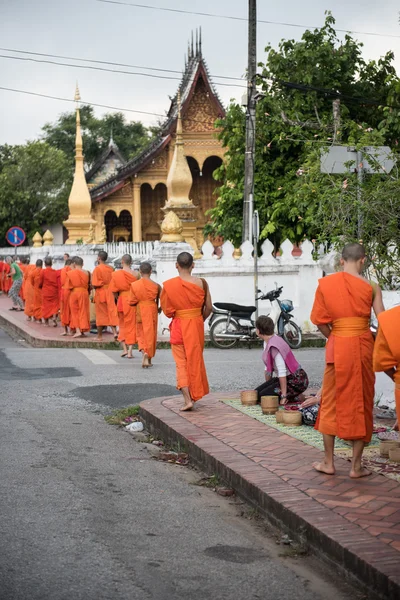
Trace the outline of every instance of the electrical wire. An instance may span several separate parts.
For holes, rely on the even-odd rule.
[[[47,64],[75,68],[108,72],[128,75],[141,76],[149,78],[182,81],[181,77],[158,75],[148,73],[144,73],[111,69],[103,67],[98,67],[91,65],[77,65],[42,59],[37,59],[28,57],[1,55],[0,53],[0,58],[14,60]],[[248,87],[243,85],[218,82],[214,85],[229,87],[236,87],[243,88]]]
[[[248,22],[248,19],[244,17],[239,17],[232,15],[227,15],[178,9],[167,7],[161,7],[150,5],[128,2],[124,2],[117,0],[95,0],[98,2],[109,4],[113,4],[160,11],[201,16],[206,17],[227,19],[231,20]],[[280,22],[267,20],[257,19],[258,23],[273,25],[277,25],[297,28],[306,29],[310,28],[315,29],[320,28],[315,26],[284,22]],[[366,35],[379,37],[400,38],[400,35],[390,34],[386,34],[375,32],[358,31],[343,29],[336,29],[336,31],[344,33],[353,33],[359,35]]]
[[[0,51],[13,52],[23,54],[68,60],[72,60],[82,62],[88,62],[96,64],[102,64],[106,65],[140,69],[163,72],[167,73],[182,74],[180,70],[165,69],[161,68],[149,67],[138,65],[133,65],[122,63],[83,58],[79,57],[74,57],[44,53],[8,48],[0,48]],[[209,75],[213,79],[223,79],[240,81],[244,82],[243,78],[238,77],[234,77],[214,75]]]

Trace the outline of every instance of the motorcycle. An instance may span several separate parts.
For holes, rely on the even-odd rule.
[[[252,316],[256,310],[256,306],[244,306],[231,303],[213,303],[213,313],[210,320],[210,338],[213,345],[218,348],[223,349],[234,348],[240,341],[249,342],[257,340],[255,322]],[[257,300],[269,300],[272,308],[269,315],[275,324],[275,332],[284,339],[292,349],[298,349],[302,342],[302,333],[300,327],[294,322],[292,312],[294,307],[291,300],[279,300],[284,287],[278,287],[264,295],[259,289]]]

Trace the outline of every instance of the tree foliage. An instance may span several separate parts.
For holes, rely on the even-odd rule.
[[[140,151],[148,142],[150,138],[148,131],[141,122],[128,122],[122,113],[109,113],[100,118],[95,117],[93,107],[84,104],[80,110],[81,125],[85,162],[87,169],[92,165],[109,143],[111,133],[115,142],[126,159],[130,159]],[[43,140],[53,147],[64,152],[73,168],[75,151],[76,115],[74,111],[61,114],[56,123],[48,123],[43,126]]]
[[[268,45],[266,63],[261,65],[258,80],[263,95],[257,105],[256,126],[255,188],[255,206],[259,211],[263,237],[269,237],[277,248],[285,237],[298,244],[304,237],[332,239],[329,227],[321,228],[321,210],[326,221],[331,217],[326,211],[335,205],[337,193],[333,191],[341,188],[345,176],[330,177],[319,173],[320,150],[336,143],[347,145],[382,144],[396,147],[400,132],[399,110],[386,105],[400,105],[400,83],[393,65],[394,56],[391,51],[377,61],[365,61],[362,55],[362,44],[347,34],[342,41],[336,35],[333,18],[328,12],[323,28],[305,31],[300,41],[282,40],[277,51]],[[222,182],[216,207],[210,211],[210,221],[206,229],[206,233],[222,235],[237,244],[241,242],[244,178],[245,114],[241,106],[233,102],[229,107],[225,118],[216,123],[221,129],[218,136],[227,150],[226,161],[214,175]],[[379,179],[379,189],[390,183],[388,197],[394,193],[395,187],[387,177],[372,176]],[[298,174],[308,173],[308,184],[304,190],[305,179]],[[347,217],[353,225],[354,205]],[[334,113],[333,102],[339,94],[340,100]],[[354,196],[347,194],[347,202],[354,202]],[[372,194],[374,182],[369,184]],[[365,226],[371,222],[366,217]]]
[[[5,235],[8,229],[13,226],[20,226],[26,231],[28,239],[44,224],[52,224],[59,223],[67,217],[68,211],[67,201],[72,180],[72,174],[69,163],[64,153],[41,141],[36,141],[18,146],[0,146],[0,245],[6,246]]]

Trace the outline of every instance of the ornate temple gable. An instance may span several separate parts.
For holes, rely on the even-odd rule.
[[[202,77],[199,77],[197,81],[195,89],[186,109],[183,115],[183,128],[184,132],[215,132],[215,121],[220,115],[215,104],[212,100]]]
[[[111,137],[109,144],[91,168],[86,174],[86,180],[90,189],[99,185],[117,174],[119,168],[121,168],[126,162],[126,161]]]

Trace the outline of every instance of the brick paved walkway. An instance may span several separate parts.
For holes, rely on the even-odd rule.
[[[184,441],[194,459],[207,468],[209,472],[217,473],[251,502],[256,505],[278,524],[282,524],[296,534],[302,531],[315,551],[322,552],[348,572],[352,572],[359,580],[380,593],[382,598],[399,599],[400,592],[400,484],[377,473],[360,480],[351,480],[348,476],[350,464],[347,460],[336,458],[337,475],[330,476],[317,473],[311,466],[314,461],[321,461],[321,451],[251,418],[218,400],[225,398],[234,398],[235,394],[211,395],[196,405],[196,410],[189,413],[179,413],[180,397],[149,400],[141,403],[141,414],[147,426],[159,431],[166,439]]]

